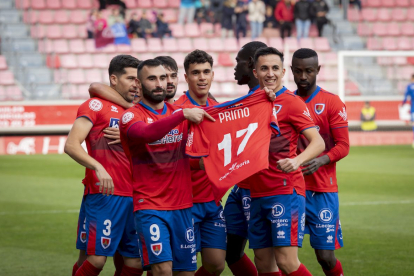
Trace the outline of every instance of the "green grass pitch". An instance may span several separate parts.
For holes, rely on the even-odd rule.
[[[409,146],[383,146],[381,147],[353,147],[348,157],[338,164],[338,175],[340,190],[340,211],[343,230],[345,247],[336,253],[343,265],[345,275],[355,276],[360,275],[386,276],[395,275],[414,275],[414,150]],[[78,253],[75,246],[77,219],[83,188],[81,181],[84,169],[65,155],[0,156],[0,275],[69,275]],[[299,258],[306,265],[313,275],[324,275],[317,263],[306,236]],[[113,275],[114,269],[111,258],[101,275]],[[253,252],[247,248],[246,253],[252,258]],[[232,275],[227,267],[223,275]]]

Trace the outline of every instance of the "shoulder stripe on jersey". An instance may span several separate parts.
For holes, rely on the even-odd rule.
[[[311,126],[313,127],[309,127],[302,130],[301,133],[306,130],[312,128],[316,128],[316,126]]]
[[[309,103],[320,91],[321,89],[318,85],[316,89],[313,93],[312,93],[310,97],[305,101],[305,103]]]
[[[189,92],[189,90],[187,90],[187,92],[185,94],[192,104],[196,106],[200,106],[191,96]],[[206,102],[206,107],[207,107],[209,106],[208,99]]]
[[[142,106],[156,115],[165,115],[167,110],[167,106],[164,102],[164,105],[162,113],[160,114],[157,112],[152,108],[145,104],[141,101],[138,103],[142,105]]]
[[[282,94],[287,91],[287,88],[283,86],[283,88],[282,88],[278,91],[276,93],[276,97],[280,96]]]
[[[238,102],[245,99],[246,98],[253,95],[253,93],[251,93],[235,99],[231,101],[220,104],[213,106],[213,108],[217,108],[226,107],[232,105],[233,105]]]
[[[75,119],[82,118],[83,117],[87,119],[93,124],[92,120],[87,116],[85,115],[83,115],[78,117]]]
[[[346,128],[348,128],[348,126],[340,126],[342,127],[330,128],[333,129]]]
[[[278,132],[279,133],[275,136],[278,137],[282,134],[281,133],[279,127],[275,124],[277,123],[271,122],[270,126]]]
[[[260,84],[257,85],[251,89],[249,90],[248,94],[255,92],[256,90],[260,88]]]
[[[186,154],[187,156],[191,158],[198,159],[203,157],[207,157],[209,155],[196,155],[198,156],[191,155],[187,153]]]

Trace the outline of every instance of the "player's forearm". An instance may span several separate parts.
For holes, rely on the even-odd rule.
[[[333,138],[335,142],[335,146],[329,151],[325,154],[329,157],[330,161],[331,162],[336,162],[347,156],[349,152],[350,147],[349,142],[349,132],[347,127],[343,127],[345,128],[341,128],[333,129],[332,132]]]
[[[96,97],[107,100],[114,103],[119,105],[126,109],[127,109],[133,106],[133,104],[129,102],[128,102],[118,93],[112,88],[111,87],[101,83],[92,83],[89,88],[89,93],[91,97]]]
[[[86,153],[79,142],[73,141],[71,141],[68,139],[65,145],[64,150],[66,154],[67,154],[74,160],[81,165],[85,167],[90,169],[95,170],[103,166],[97,161]]]
[[[140,143],[150,143],[158,140],[164,137],[169,132],[178,125],[185,120],[184,114],[182,110],[181,110],[167,117],[150,124],[147,124],[143,122],[138,122],[131,126],[128,132],[128,138],[132,141]]]
[[[325,147],[325,144],[321,136],[319,134],[317,135],[316,135],[310,139],[307,137],[310,142],[309,144],[303,152],[296,157],[298,161],[299,164],[302,165],[307,162],[315,158],[324,151]]]

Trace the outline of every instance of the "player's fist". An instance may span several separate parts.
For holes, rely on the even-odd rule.
[[[114,193],[114,185],[113,181],[111,177],[106,171],[103,167],[100,167],[95,170],[96,175],[98,178],[100,182],[98,183],[100,184],[99,191],[100,192],[104,195],[113,195]]]
[[[188,120],[194,123],[198,124],[202,122],[204,118],[206,118],[212,121],[215,121],[215,119],[213,118],[206,112],[202,109],[198,108],[186,108],[188,109],[183,109],[184,117]]]
[[[269,101],[273,102],[276,98],[276,94],[270,89],[266,87],[264,87],[264,90],[269,98]]]
[[[285,159],[284,159],[277,161],[278,167],[281,170],[286,173],[289,173],[294,171],[298,169],[300,165],[300,164],[296,158],[293,159],[287,158]]]

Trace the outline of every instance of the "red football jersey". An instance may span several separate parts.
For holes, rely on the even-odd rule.
[[[104,129],[108,127],[119,127],[119,119],[124,109],[118,105],[108,101],[96,98],[92,98],[83,103],[78,109],[77,118],[84,117],[91,121],[93,126],[85,140],[87,146],[88,154],[102,165],[111,177],[113,181],[115,188],[114,194],[121,196],[132,196],[131,175],[129,161],[124,152],[121,144],[108,145],[112,140],[104,137]],[[86,168],[85,177],[83,181],[85,187],[85,194],[94,194],[99,193],[99,181],[94,170]]]
[[[279,133],[276,117],[274,115],[273,103],[269,101],[265,91],[259,91],[228,102],[206,108],[207,112],[217,120],[213,122],[205,119],[200,125],[190,124],[190,132],[187,144],[187,154],[193,157],[204,157],[204,163],[208,177],[211,181],[216,203],[220,201],[222,197],[230,187],[248,177],[256,172],[268,167],[268,150],[270,138],[272,131]]]
[[[192,206],[192,196],[189,159],[185,153],[185,145],[188,135],[188,124],[186,120],[173,129],[161,139],[148,144],[142,143],[134,143],[134,141],[128,138],[128,131],[132,125],[138,122],[143,122],[149,124],[166,117],[170,115],[175,111],[181,108],[165,102],[161,114],[151,108],[140,101],[137,105],[125,111],[121,118],[120,126],[121,132],[121,141],[125,151],[131,163],[133,180],[132,180],[134,192],[134,210],[150,209],[157,210],[174,210],[188,208]]]
[[[248,179],[250,185],[251,197],[261,197],[285,194],[292,194],[294,188],[299,195],[306,196],[304,179],[300,169],[290,173],[285,173],[277,168],[277,161],[287,158],[295,158],[297,155],[297,146],[299,135],[302,131],[315,126],[310,116],[306,106],[299,96],[295,95],[284,87],[276,93],[276,99],[274,103],[281,134],[280,136],[272,135],[269,150],[269,168],[261,171]]]
[[[348,123],[346,109],[345,105],[338,96],[322,89],[318,86],[314,93],[307,98],[304,98],[306,104],[323,140],[324,138],[325,146],[325,150],[318,156],[329,155],[329,152],[335,145],[332,133],[332,129],[343,128],[348,128]],[[336,162],[331,162],[328,164],[320,167],[315,173],[305,176],[306,186],[306,190],[309,190],[317,192],[338,192],[336,173]],[[301,134],[298,150],[301,153],[309,143],[307,139]]]
[[[191,178],[193,186],[193,203],[203,203],[212,201],[214,198],[213,192],[211,186],[211,182],[208,177],[204,170],[191,170]],[[173,103],[175,105],[184,107],[193,107],[200,106],[191,96],[188,91]],[[206,103],[206,107],[216,105],[219,103],[212,99],[208,98]]]

